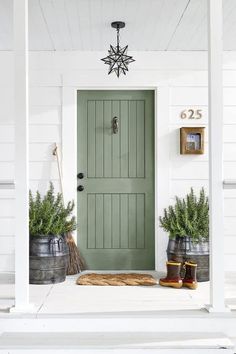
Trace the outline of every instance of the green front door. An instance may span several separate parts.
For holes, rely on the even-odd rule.
[[[78,243],[88,269],[101,270],[141,270],[154,269],[155,265],[154,234],[154,96],[153,91],[78,91],[78,173],[83,173],[78,180],[81,191],[78,191]],[[118,124],[118,132],[115,131],[115,119]]]

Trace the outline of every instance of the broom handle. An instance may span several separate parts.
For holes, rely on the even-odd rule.
[[[61,191],[63,203],[64,206],[65,204],[64,197],[63,190],[64,192],[63,188],[62,173],[60,161],[58,151],[58,147],[56,142],[55,145],[55,146],[52,153],[54,157],[55,156],[56,156],[57,164],[57,165],[59,176]]]
[[[67,274],[70,275],[76,274],[81,271],[84,267],[84,263],[82,259],[79,254],[79,251],[76,244],[72,234],[72,232],[68,232],[66,236],[66,241],[68,245],[69,249],[69,262],[67,268]],[[60,183],[62,198],[64,206],[65,204],[63,190],[62,173],[60,161],[58,151],[58,147],[56,142],[52,154],[56,157]]]
[[[58,171],[60,183],[61,192],[62,194],[63,204],[65,204],[64,199],[63,187],[62,176],[61,166],[58,152],[58,147],[56,142],[55,145],[55,146],[53,150],[53,155],[56,156],[57,164]]]

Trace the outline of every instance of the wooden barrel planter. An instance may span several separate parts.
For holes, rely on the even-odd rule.
[[[68,258],[69,253],[67,244],[63,236],[57,236],[51,235],[49,236],[34,236],[30,238],[30,267],[29,271],[30,275],[30,284],[50,284],[59,283],[65,281]]]
[[[190,237],[182,237],[176,236],[178,237],[169,240],[167,250],[167,256],[168,260],[174,260],[183,263],[190,260],[196,262],[198,266],[197,269],[197,280],[200,282],[209,281],[209,241],[193,243]]]

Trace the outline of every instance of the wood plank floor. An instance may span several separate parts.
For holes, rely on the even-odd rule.
[[[150,287],[114,287],[108,286],[104,287],[94,286],[79,286],[75,284],[77,276],[69,276],[64,283],[49,285],[30,285],[30,301],[35,304],[38,315],[42,314],[53,314],[106,313],[115,312],[120,313],[141,311],[145,312],[149,311],[198,310],[202,308],[209,303],[209,282],[199,283],[198,290],[164,288],[158,285]],[[8,308],[14,304],[14,277],[0,276],[0,312],[7,312]],[[225,288],[226,300],[227,305],[232,309],[236,309],[236,274],[228,274],[226,278]],[[159,275],[155,272],[149,272],[158,279]]]

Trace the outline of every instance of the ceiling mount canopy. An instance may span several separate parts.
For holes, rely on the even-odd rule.
[[[125,27],[125,22],[119,21],[115,21],[111,23],[111,26],[116,29],[117,29],[117,30]]]
[[[100,59],[106,64],[109,65],[108,75],[114,72],[117,76],[119,78],[121,73],[125,75],[128,70],[128,66],[130,63],[135,61],[132,56],[127,55],[128,49],[128,45],[122,48],[120,45],[120,29],[124,28],[125,27],[125,23],[121,21],[116,21],[111,23],[112,28],[115,28],[117,31],[117,42],[116,46],[114,46],[110,45],[110,49],[108,51],[108,56],[104,58]]]

